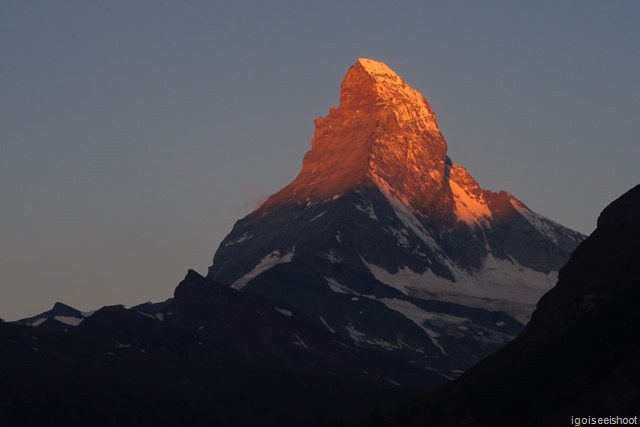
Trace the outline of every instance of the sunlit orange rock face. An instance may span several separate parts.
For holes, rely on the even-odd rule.
[[[447,145],[436,123],[436,116],[424,97],[410,86],[385,64],[367,59],[359,59],[348,71],[341,85],[340,104],[338,108],[331,109],[328,116],[317,119],[311,150],[305,154],[302,170],[293,182],[269,199],[262,208],[266,209],[276,204],[306,201],[322,201],[347,192],[359,186],[373,186],[382,182],[414,209],[425,214],[452,209],[453,199],[448,182]]]

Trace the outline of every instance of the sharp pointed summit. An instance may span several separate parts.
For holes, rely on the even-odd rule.
[[[268,208],[279,204],[310,200],[316,202],[342,194],[361,186],[387,185],[393,190],[407,197],[412,206],[428,213],[435,200],[440,205],[451,205],[452,199],[447,184],[447,146],[437,126],[435,115],[424,97],[404,82],[404,80],[383,63],[360,58],[348,71],[341,85],[340,106],[331,110],[328,116],[317,119],[315,134],[311,143],[312,148],[305,155],[301,172],[293,182],[269,199],[263,208]]]
[[[348,71],[341,85],[340,102],[340,109],[352,112],[362,112],[364,118],[377,120],[383,118],[395,120],[400,127],[409,126],[403,130],[419,133],[430,133],[441,139],[442,137],[436,123],[436,116],[426,100],[421,94],[411,87],[397,74],[383,63],[361,58]]]
[[[453,163],[447,155],[447,145],[437,125],[435,114],[425,98],[385,64],[360,58],[347,72],[341,86],[339,106],[315,121],[316,129],[300,173],[291,183],[268,199],[260,208],[237,222],[216,253],[207,277],[243,291],[279,299],[302,311],[321,326],[364,347],[391,353],[451,377],[503,344],[522,329],[540,296],[555,284],[557,272],[584,236],[529,210],[525,204],[506,192],[493,192],[482,188],[466,169]]]

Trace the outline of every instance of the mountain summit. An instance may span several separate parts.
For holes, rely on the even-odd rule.
[[[208,277],[239,290],[281,300],[296,308],[330,331],[352,341],[359,346],[392,354],[452,377],[520,333],[540,297],[555,284],[557,272],[584,236],[529,210],[526,205],[508,193],[484,190],[464,168],[453,163],[447,155],[447,145],[437,125],[436,118],[426,99],[383,63],[360,58],[348,71],[341,85],[340,105],[315,122],[316,128],[310,150],[305,155],[301,172],[291,183],[268,199],[261,207],[236,223],[215,254]]]

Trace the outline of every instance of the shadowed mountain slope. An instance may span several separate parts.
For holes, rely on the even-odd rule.
[[[576,250],[561,271],[558,284],[541,299],[525,331],[505,347],[481,362],[443,390],[428,399],[423,414],[414,421],[394,425],[432,426],[568,426],[572,417],[634,417],[640,413],[640,341],[635,337],[640,325],[640,186],[636,186],[606,207],[599,218],[597,228]]]

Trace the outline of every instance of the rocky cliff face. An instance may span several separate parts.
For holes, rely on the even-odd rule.
[[[268,200],[261,209],[268,209],[283,203],[297,203],[303,201],[319,202],[350,191],[359,186],[374,186],[376,180],[381,180],[406,197],[409,204],[426,214],[431,213],[433,204],[441,209],[444,205],[452,206],[452,196],[448,186],[447,146],[437,126],[435,115],[424,97],[405,83],[403,79],[384,64],[366,59],[360,59],[348,71],[341,86],[340,107],[331,110],[328,116],[315,120],[316,128],[311,150],[304,157],[302,171],[293,182]]]
[[[447,157],[447,145],[437,125],[435,114],[423,96],[383,63],[361,58],[349,69],[341,86],[340,106],[316,121],[316,130],[299,175],[290,184],[269,198],[261,207],[237,223],[217,251],[207,276],[234,288],[279,299],[301,310],[328,330],[365,347],[398,354],[409,361],[453,376],[509,340],[522,329],[540,296],[554,285],[557,272],[583,236],[535,213],[509,193],[484,190],[464,168],[455,164]]]

